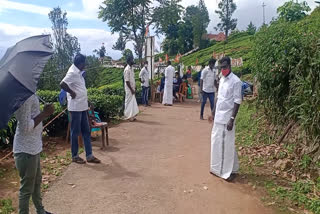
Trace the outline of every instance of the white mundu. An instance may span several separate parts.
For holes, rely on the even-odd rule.
[[[135,95],[133,95],[129,87],[127,86],[126,82],[130,82],[130,85],[134,91],[135,89],[135,81],[133,69],[128,64],[124,71],[125,91],[125,106],[124,115],[125,119],[130,119],[134,117],[139,113],[139,109],[137,103]]]
[[[173,79],[175,71],[174,67],[170,65],[165,69],[165,84],[164,88],[163,103],[164,104],[172,105],[173,101]]]
[[[230,177],[231,173],[236,173],[239,169],[238,156],[235,147],[235,123],[232,130],[230,131],[227,130],[227,124],[231,117],[234,107],[234,103],[241,104],[242,98],[241,94],[242,84],[241,80],[237,76],[231,73],[226,77],[222,77],[220,81],[218,93],[218,98],[216,106],[216,110],[214,119],[214,123],[211,136],[211,156],[210,171],[214,174],[222,178],[227,179]]]

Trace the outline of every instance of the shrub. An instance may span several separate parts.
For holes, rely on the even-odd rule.
[[[291,120],[297,121],[303,128],[307,134],[314,142],[319,141],[318,137],[320,134],[320,113],[319,109],[320,103],[320,39],[319,41],[320,30],[319,26],[320,20],[320,8],[317,8],[311,15],[298,22],[288,22],[281,20],[275,21],[268,27],[262,28],[256,35],[254,42],[252,67],[261,85],[259,89],[259,98],[268,116],[276,122]]]
[[[107,95],[100,93],[98,94],[91,94],[89,97],[89,101],[94,105],[95,111],[99,112],[99,114],[103,119],[107,119],[107,120],[113,117],[116,117],[121,116],[122,106],[123,101],[123,97],[122,96],[114,95]]]
[[[38,96],[43,100],[48,103],[53,103],[58,101],[58,96],[60,92],[58,91],[42,90],[38,90],[37,93]]]

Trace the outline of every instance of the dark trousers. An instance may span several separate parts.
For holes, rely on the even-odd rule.
[[[86,153],[86,157],[87,159],[92,157],[91,133],[91,131],[89,126],[89,122],[88,118],[87,111],[78,112],[74,111],[70,111],[71,117],[71,126],[70,130],[71,144],[71,149],[72,157],[78,157],[78,136],[81,134],[83,138]]]
[[[148,105],[148,99],[149,91],[149,87],[142,86],[142,104],[147,105]]]
[[[203,91],[202,96],[201,111],[200,116],[203,117],[204,109],[205,106],[208,98],[209,98],[210,103],[211,111],[213,111],[214,105],[214,95],[215,97],[214,93],[208,93],[204,92]]]
[[[45,212],[44,208],[42,204],[41,191],[41,187],[42,177],[40,163],[40,153],[36,155],[33,155],[25,153],[14,153],[15,164],[17,169],[19,173],[20,179],[19,203],[19,214],[29,214],[29,207],[30,197],[32,197],[32,200],[36,208],[37,214],[44,214]]]

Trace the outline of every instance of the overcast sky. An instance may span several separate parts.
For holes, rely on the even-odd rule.
[[[91,55],[93,50],[100,47],[104,42],[109,55],[116,59],[121,57],[121,51],[112,50],[113,45],[117,39],[117,34],[112,35],[108,26],[97,18],[97,14],[99,6],[103,0],[52,0],[48,1],[16,0],[0,0],[0,56],[1,58],[7,48],[13,45],[20,40],[29,36],[45,33],[50,33],[51,24],[48,18],[48,14],[53,7],[59,6],[68,13],[69,27],[68,32],[78,38],[81,45],[81,49],[84,54]],[[237,7],[234,17],[238,19],[238,29],[244,30],[251,20],[256,26],[261,26],[263,21],[262,8],[262,3],[265,2],[266,20],[268,23],[276,14],[276,8],[286,2],[286,0],[235,0]],[[219,21],[217,16],[214,11],[217,10],[218,0],[205,0],[209,13],[211,21],[208,28],[208,32],[215,32],[214,28]],[[198,0],[181,0],[184,7],[198,3]],[[314,9],[316,5],[313,0],[307,0],[308,4]],[[160,43],[159,38],[156,44]],[[132,44],[128,46],[132,49]]]

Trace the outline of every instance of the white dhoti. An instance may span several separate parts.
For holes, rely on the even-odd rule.
[[[173,85],[167,84],[165,84],[164,91],[163,100],[162,104],[167,104],[172,105],[173,103]]]
[[[238,156],[235,147],[235,124],[232,131],[227,131],[227,124],[221,124],[215,123],[212,130],[211,141],[211,156],[210,171],[214,174],[224,179],[228,179],[232,173],[238,172],[239,168]]]
[[[139,109],[137,103],[135,95],[132,95],[131,91],[127,91],[126,89],[125,98],[125,106],[124,115],[125,119],[129,119],[134,117],[139,113]]]

